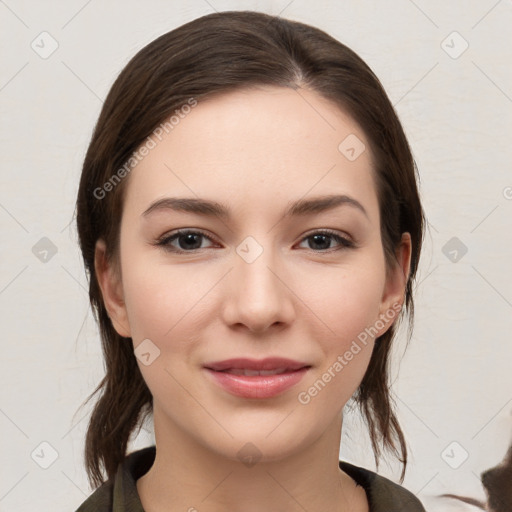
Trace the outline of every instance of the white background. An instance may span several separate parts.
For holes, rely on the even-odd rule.
[[[434,495],[449,492],[485,499],[478,474],[501,460],[512,439],[512,390],[510,334],[512,330],[512,167],[512,37],[512,1],[394,1],[194,1],[30,1],[0,0],[1,76],[0,80],[1,128],[0,225],[1,229],[0,306],[2,337],[0,423],[1,433],[0,510],[7,512],[75,510],[90,493],[81,457],[89,408],[77,409],[104,375],[98,332],[88,306],[87,283],[78,248],[73,214],[82,160],[103,101],[117,74],[137,51],[163,33],[213,10],[258,10],[315,25],[355,50],[379,76],[405,128],[421,175],[421,195],[429,222],[416,294],[417,315],[413,339],[405,352],[405,336],[395,350],[394,381],[398,414],[410,447],[410,463],[404,485],[419,496],[429,511],[466,510]],[[347,416],[339,457],[375,470],[366,434],[357,417]],[[45,264],[32,251],[43,236],[51,240],[57,251]],[[44,60],[30,45],[42,45],[43,30],[59,43],[56,51]],[[49,469],[42,469],[31,457],[31,452],[50,454],[47,441],[59,454]],[[400,469],[390,456],[378,471],[396,481]],[[444,254],[442,247],[455,236],[459,241],[456,263]],[[454,440],[459,444],[447,452],[454,466],[467,451],[469,458],[455,470],[441,454]],[[143,431],[131,449],[151,444],[153,439]],[[461,259],[461,243],[468,249]]]

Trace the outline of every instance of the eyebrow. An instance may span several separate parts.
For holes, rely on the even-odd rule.
[[[141,217],[147,217],[152,213],[157,211],[168,210],[186,212],[206,216],[217,216],[223,219],[228,219],[230,216],[229,208],[221,203],[210,200],[194,198],[181,198],[167,197],[155,201],[142,213]],[[285,210],[284,217],[303,216],[326,211],[345,205],[353,207],[361,212],[369,219],[368,213],[360,202],[350,196],[344,195],[329,195],[327,196],[321,196],[308,199],[301,199],[294,202]]]

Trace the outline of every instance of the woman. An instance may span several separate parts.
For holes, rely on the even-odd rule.
[[[90,482],[99,487],[77,511],[162,511],[279,510],[424,511],[418,499],[403,487],[369,470],[338,460],[344,405],[352,398],[366,417],[377,466],[382,446],[402,457],[402,482],[407,462],[407,445],[391,405],[388,378],[388,359],[395,328],[405,308],[412,322],[413,305],[412,288],[422,244],[424,218],[416,184],[415,166],[403,129],[377,77],[353,51],[316,28],[258,12],[220,12],[194,20],[160,37],[141,50],[120,73],[106,100],[85,158],[77,201],[77,221],[81,248],[90,280],[90,300],[100,325],[107,374],[91,397],[99,393],[87,432],[85,455]],[[148,415],[153,416],[156,445],[125,456],[130,436]]]

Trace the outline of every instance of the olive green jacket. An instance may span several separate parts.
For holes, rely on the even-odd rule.
[[[156,446],[152,446],[136,451],[128,455],[119,467],[114,479],[106,482],[98,488],[94,492],[75,512],[144,512],[136,487],[136,480],[146,473],[153,464],[156,452]],[[339,467],[365,489],[368,499],[370,512],[426,512],[418,498],[405,488],[374,472],[340,460]]]

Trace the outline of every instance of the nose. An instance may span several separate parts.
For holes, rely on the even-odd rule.
[[[234,253],[234,268],[228,275],[228,283],[226,287],[226,298],[223,311],[224,320],[227,325],[239,327],[243,325],[252,332],[257,333],[267,332],[273,325],[282,327],[292,322],[295,314],[293,287],[291,275],[286,270],[285,266],[278,259],[270,248],[265,247],[261,253],[252,261],[251,257],[247,258],[243,251]],[[254,244],[250,249],[254,254]]]

